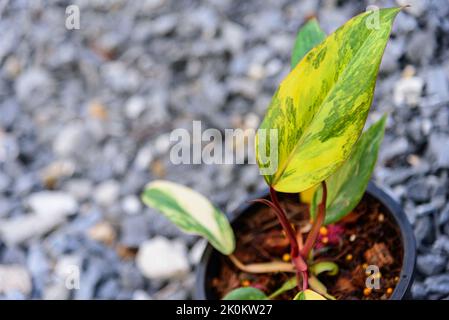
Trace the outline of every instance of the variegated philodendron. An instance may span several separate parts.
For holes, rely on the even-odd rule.
[[[271,202],[266,199],[259,201],[271,206],[280,218],[287,236],[292,230],[287,220],[282,221],[283,209],[277,204],[276,191],[302,194],[301,199],[310,203],[312,218],[319,212],[322,218],[321,223],[334,223],[352,210],[358,203],[363,195],[374,167],[386,124],[385,116],[362,133],[373,96],[379,66],[395,17],[402,8],[389,8],[361,14],[353,18],[327,37],[315,19],[311,20],[298,32],[291,59],[292,70],[282,82],[273,97],[259,131],[274,130],[278,133],[276,143],[259,135],[255,139],[257,162],[270,188]],[[270,263],[243,265],[231,254],[235,248],[234,234],[225,215],[200,194],[186,187],[171,182],[158,180],[149,184],[142,195],[143,202],[161,212],[182,230],[205,237],[216,249],[229,256],[236,267],[247,272],[261,272]],[[298,278],[309,282],[295,296],[295,300],[334,299],[318,279],[318,275],[323,272],[333,275],[338,274],[338,267],[335,263],[323,261],[313,264],[313,255],[296,250],[294,266],[277,261],[275,267],[287,271],[296,270],[297,274],[269,295],[259,289],[251,287],[237,289],[227,294],[224,299],[238,299],[249,300],[272,299],[299,286]],[[270,162],[265,155],[271,155],[274,151],[277,155],[277,165],[275,171],[269,171]],[[309,238],[320,219],[316,218],[304,246],[307,247]],[[294,235],[293,243],[289,237],[291,248],[297,241]],[[374,13],[376,25],[371,27]],[[300,263],[307,260],[306,268]],[[322,214],[327,212],[324,219]]]

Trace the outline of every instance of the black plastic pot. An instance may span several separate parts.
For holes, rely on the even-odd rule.
[[[399,227],[402,240],[404,253],[403,258],[403,263],[399,282],[389,300],[401,300],[410,298],[410,290],[413,280],[416,256],[416,247],[414,235],[412,228],[407,218],[400,205],[388,195],[371,182],[367,188],[366,195],[373,198],[382,204],[386,213],[391,214]],[[214,300],[218,299],[208,285],[218,274],[220,266],[220,261],[219,256],[222,255],[209,244],[207,245],[196,271],[196,279],[195,298],[201,300]],[[231,225],[235,226],[239,218],[258,208],[258,204],[245,202],[232,213]],[[268,191],[254,195],[251,199],[262,198],[268,197]]]

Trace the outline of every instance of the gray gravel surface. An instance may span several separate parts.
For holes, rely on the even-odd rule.
[[[153,210],[141,206],[139,195],[145,184],[152,179],[164,178],[183,183],[204,194],[229,213],[252,192],[265,185],[255,166],[204,165],[176,166],[169,162],[169,133],[176,128],[192,128],[192,120],[202,120],[203,128],[256,128],[277,85],[289,71],[289,59],[296,32],[307,16],[316,14],[326,32],[331,32],[353,15],[365,10],[369,1],[289,1],[285,0],[249,1],[214,0],[70,1],[0,1],[0,297],[7,299],[179,299],[190,298],[194,280],[192,270],[205,243],[194,237],[184,235]],[[377,5],[385,7],[409,2],[413,6],[399,15],[383,59],[369,122],[376,120],[385,112],[389,113],[388,127],[374,179],[403,205],[414,228],[418,244],[417,276],[412,292],[415,298],[440,299],[449,298],[449,178],[449,2],[445,0],[373,1]],[[81,13],[80,30],[66,30],[64,9],[71,4],[78,5]]]

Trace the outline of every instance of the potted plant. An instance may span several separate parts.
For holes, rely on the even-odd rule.
[[[144,203],[159,210],[184,231],[204,236],[209,242],[198,269],[197,297],[203,299],[401,299],[405,297],[412,281],[415,261],[415,245],[412,230],[400,206],[387,195],[369,182],[385,130],[386,115],[362,133],[372,100],[378,70],[394,19],[402,8],[389,8],[363,13],[353,18],[327,37],[313,18],[298,33],[291,60],[292,70],[282,82],[274,96],[256,137],[257,162],[269,189],[235,211],[232,226],[224,214],[201,195],[186,187],[167,181],[152,181],[144,191],[142,197]],[[270,139],[265,139],[262,133],[270,132]]]

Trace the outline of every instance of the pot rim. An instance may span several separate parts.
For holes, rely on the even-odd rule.
[[[380,202],[390,213],[393,217],[399,228],[403,247],[403,253],[402,266],[400,274],[400,279],[393,292],[389,300],[400,300],[408,298],[413,279],[416,261],[416,243],[412,227],[400,204],[389,195],[378,187],[374,182],[370,181],[365,192]],[[207,268],[210,262],[212,254],[216,250],[208,243],[203,253],[200,261],[196,268],[196,282],[194,298],[198,300],[206,300],[206,282]],[[246,201],[233,211],[232,215],[231,224],[240,216],[254,204]],[[250,199],[254,199],[267,196],[268,190],[261,190],[250,195]]]

